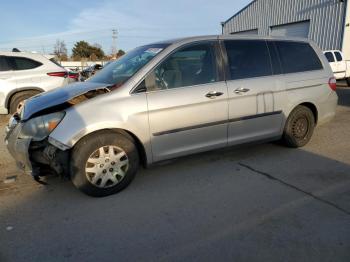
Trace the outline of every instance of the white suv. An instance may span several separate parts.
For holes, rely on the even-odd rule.
[[[69,74],[67,70],[51,61],[40,54],[20,52],[0,52],[0,114],[14,113],[20,106],[22,101],[41,92],[47,91],[68,84],[69,78]]]

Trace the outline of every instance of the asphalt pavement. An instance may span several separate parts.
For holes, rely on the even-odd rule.
[[[274,143],[244,146],[195,155],[166,162],[148,169],[141,169],[133,183],[119,194],[104,198],[91,198],[77,191],[69,181],[53,176],[46,178],[47,185],[41,185],[17,171],[3,144],[0,145],[0,261],[194,261],[350,261],[350,88],[339,87],[338,92],[340,98],[336,117],[332,122],[318,127],[310,144],[301,149],[290,149]],[[0,122],[0,139],[3,140],[3,129],[7,120],[3,117]]]

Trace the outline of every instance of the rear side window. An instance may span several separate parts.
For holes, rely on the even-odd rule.
[[[342,56],[340,52],[336,52],[334,53],[336,58],[336,59],[338,62],[343,61],[343,60]]]
[[[275,45],[274,42],[270,41],[267,41],[267,44],[268,46],[271,59],[272,68],[273,72],[274,75],[278,75],[283,73],[277,50]]]
[[[9,63],[8,62],[7,57],[3,56],[0,56],[0,71],[7,71],[12,70],[12,69]]]
[[[304,72],[305,71],[319,70],[323,68],[321,62],[313,48],[307,43],[287,41],[277,41],[276,46],[279,53],[282,66],[282,68],[285,74],[290,73]]]
[[[272,71],[269,53],[266,42],[261,40],[231,40],[225,41],[225,45],[227,53],[229,66],[230,75],[230,79],[232,80],[248,78],[268,76],[272,75]]]
[[[334,56],[333,56],[332,52],[326,52],[325,55],[329,63],[335,62]]]
[[[42,65],[43,64],[34,60],[22,57],[9,57],[9,58],[15,69],[16,70],[24,70],[33,69],[38,67]]]

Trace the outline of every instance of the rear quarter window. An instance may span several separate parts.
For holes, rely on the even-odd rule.
[[[291,73],[295,73],[308,71],[319,70],[323,69],[322,63],[314,50],[309,43],[296,42],[288,41],[276,41],[276,45],[280,58],[283,71],[286,74]]]
[[[9,59],[15,70],[24,70],[33,69],[38,67],[42,65],[43,64],[39,62],[28,58],[20,57],[9,57]]]

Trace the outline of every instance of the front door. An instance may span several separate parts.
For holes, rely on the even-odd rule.
[[[167,58],[150,73],[145,80],[147,91],[147,96],[149,115],[149,122],[154,162],[187,154],[227,146],[227,121],[228,117],[227,88],[225,82],[219,77],[216,50],[217,41],[204,42],[188,45],[175,52]]]

